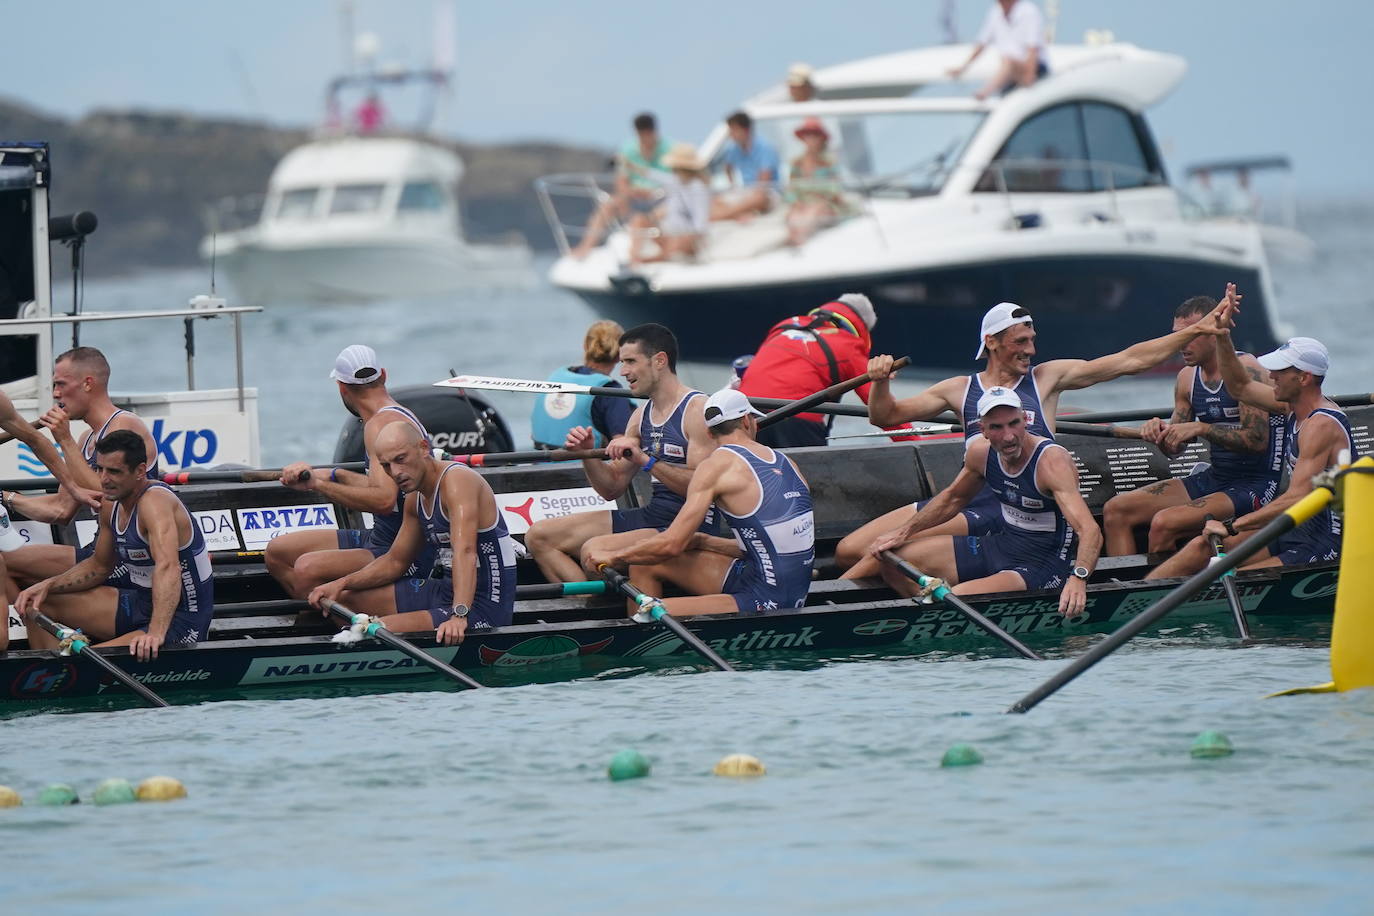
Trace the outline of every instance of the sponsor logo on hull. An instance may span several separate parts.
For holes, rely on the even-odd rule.
[[[505,521],[511,534],[523,534],[537,521],[567,516],[576,513],[616,509],[615,503],[604,500],[592,487],[582,487],[552,490],[512,492],[498,495],[498,504],[502,510]]]
[[[333,506],[328,504],[309,504],[311,505],[265,507],[236,510],[244,547],[249,550],[264,549],[270,540],[282,534],[294,531],[316,531],[337,529]]]
[[[151,686],[202,681],[208,680],[213,675],[210,671],[199,668],[164,672],[144,672],[131,675],[135,680],[145,685]],[[108,688],[116,686],[118,682],[108,675],[102,675],[97,691],[102,693]]]
[[[852,632],[857,635],[866,636],[880,636],[899,631],[907,627],[910,623],[904,619],[882,619],[864,623],[853,627]]]
[[[11,684],[10,692],[11,696],[22,698],[57,696],[67,693],[74,685],[76,681],[75,663],[71,661],[40,661],[31,664],[20,670]]]
[[[401,676],[432,673],[431,669],[420,662],[394,651],[369,651],[365,652],[341,652],[336,655],[310,655],[257,658],[253,660],[239,682],[240,686],[297,682]],[[458,651],[458,647],[440,647],[426,650],[427,654],[450,665]]]
[[[479,646],[479,656],[482,664],[495,667],[528,667],[598,653],[612,643],[613,637],[585,645],[571,637],[556,634],[528,638],[506,650],[495,649],[485,646]]]
[[[731,637],[705,641],[707,645],[719,652],[742,652],[779,650],[805,648],[815,648],[815,640],[823,635],[823,631],[805,624],[799,631],[780,632],[773,628],[751,630]],[[684,649],[684,643],[670,631],[651,637],[623,654],[627,656],[652,657],[673,655]]]
[[[1327,570],[1314,573],[1300,580],[1293,585],[1291,592],[1293,597],[1304,600],[1308,599],[1332,597],[1336,595],[1337,591],[1338,570]]]

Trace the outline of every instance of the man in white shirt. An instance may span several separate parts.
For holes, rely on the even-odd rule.
[[[990,43],[1001,55],[1001,61],[993,79],[978,90],[975,97],[982,99],[999,92],[1004,94],[1017,87],[1029,86],[1048,72],[1044,57],[1044,18],[1039,8],[1030,0],[996,0],[987,13],[971,54],[962,66],[948,71],[957,80]]]

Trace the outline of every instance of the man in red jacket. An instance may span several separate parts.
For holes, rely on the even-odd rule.
[[[745,371],[738,388],[747,396],[796,400],[866,372],[871,345],[870,331],[876,322],[875,310],[868,297],[860,293],[848,293],[801,316],[790,317],[773,325]],[[758,431],[757,442],[773,448],[826,445],[829,423],[820,413],[803,413]],[[869,382],[856,390],[863,402],[868,403]]]

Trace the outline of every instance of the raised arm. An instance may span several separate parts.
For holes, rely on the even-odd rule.
[[[1080,492],[1077,470],[1069,453],[1060,447],[1048,447],[1042,454],[1037,469],[1037,484],[1053,497],[1060,510],[1077,535],[1078,545],[1074,565],[1092,571],[1100,555],[1103,542],[1102,532]],[[1086,605],[1086,581],[1071,575],[1060,594],[1059,612],[1067,617],[1075,617],[1082,613]]]
[[[898,400],[892,394],[890,382],[897,374],[891,369],[895,358],[884,353],[869,360],[868,369],[871,386],[867,400],[870,423],[882,427],[891,427],[914,421],[931,419],[947,409],[958,412],[961,406],[958,401],[967,382],[967,377],[959,376],[946,379],[913,396]]]
[[[1241,360],[1228,333],[1219,338],[1217,344],[1218,361],[1226,389],[1237,400],[1265,414],[1287,412],[1287,405],[1277,400],[1272,387],[1258,372],[1258,363],[1250,366]]]

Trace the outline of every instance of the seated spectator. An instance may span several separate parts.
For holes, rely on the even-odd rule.
[[[729,136],[712,165],[722,168],[733,187],[737,177],[739,184],[730,191],[718,196],[711,206],[711,220],[747,220],[772,209],[777,191],[780,169],[780,159],[776,149],[755,134],[752,119],[746,112],[738,111],[726,118]]]
[[[663,182],[664,200],[652,214],[640,214],[631,222],[631,265],[677,258],[695,258],[700,254],[711,216],[711,194],[704,164],[691,144],[677,144],[662,159],[663,165],[673,171]],[[658,252],[640,253],[644,238],[656,225]]]
[[[816,100],[816,88],[812,80],[813,68],[805,63],[794,63],[789,68],[786,81],[788,88],[790,99],[795,102],[802,102]]]
[[[958,79],[988,45],[992,44],[1002,57],[993,78],[977,91],[976,96],[980,100],[996,93],[1006,94],[1016,88],[1029,86],[1049,73],[1044,56],[1044,18],[1039,8],[1030,0],[996,0],[988,11],[972,52],[963,65],[948,71],[951,77]]]
[[[612,197],[597,208],[578,245],[570,252],[574,258],[582,259],[599,244],[605,231],[615,219],[628,219],[635,215],[651,213],[663,198],[662,184],[667,175],[667,168],[662,161],[672,145],[659,134],[654,115],[642,112],[632,120],[636,137],[626,142],[617,155],[614,193]]]
[[[838,167],[828,151],[829,134],[819,119],[809,118],[794,132],[805,146],[805,151],[791,163],[786,198],[790,205],[786,216],[789,245],[800,246],[818,230],[838,222],[845,213],[846,208]]]

